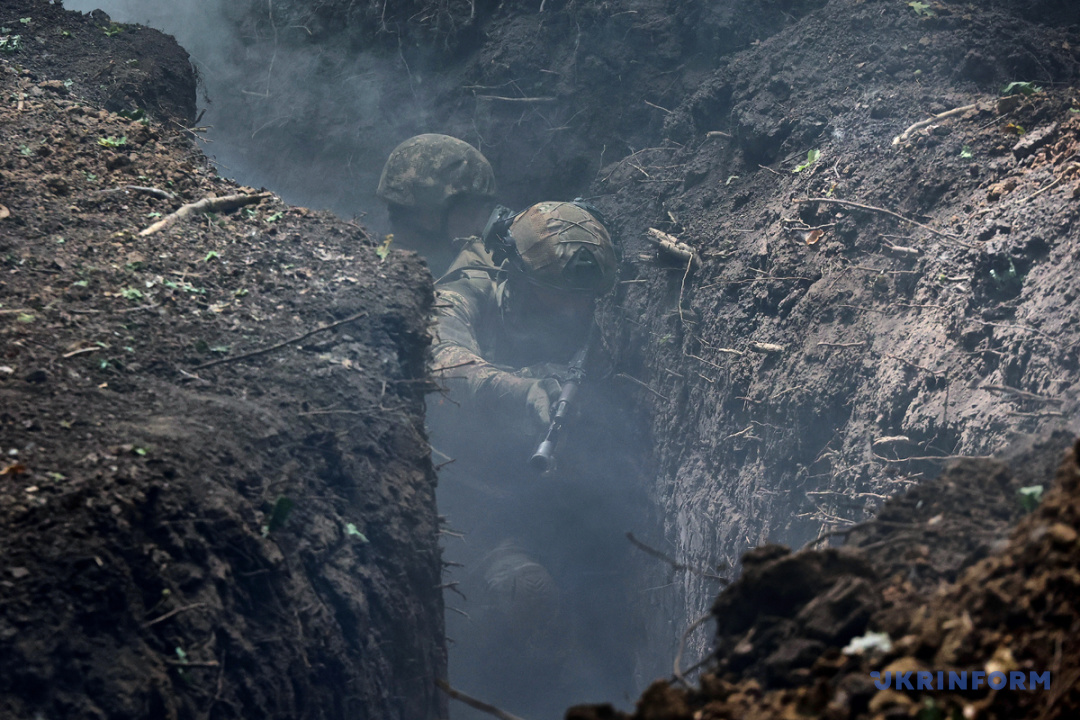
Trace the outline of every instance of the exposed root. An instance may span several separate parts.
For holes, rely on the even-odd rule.
[[[978,103],[965,106],[956,108],[936,115],[928,119],[917,122],[910,126],[902,133],[894,138],[892,142],[894,146],[906,141],[915,131],[928,126],[938,121],[979,108]]]
[[[795,202],[801,204],[806,204],[815,202],[828,203],[870,211],[888,215],[902,221],[924,229],[937,235],[953,239],[958,239],[958,236],[931,227],[887,209],[883,208],[850,201],[830,198],[818,197],[816,198],[810,198],[796,199]]]
[[[450,697],[469,706],[503,720],[523,720],[521,718],[462,692],[452,688],[446,680],[438,679],[435,684]]]
[[[183,206],[176,211],[165,217],[139,232],[140,237],[148,236],[172,225],[184,218],[196,213],[217,212],[232,210],[246,205],[260,202],[273,196],[272,192],[252,194],[241,194],[218,197],[211,197],[192,203]]]
[[[192,369],[199,370],[218,365],[247,359],[271,352],[299,342],[315,334],[349,323],[367,316],[367,311],[353,315],[341,320],[321,326],[298,336],[265,348],[240,355],[216,360],[196,366]]]

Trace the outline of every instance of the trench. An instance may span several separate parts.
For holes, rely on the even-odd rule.
[[[554,715],[570,704],[610,700],[626,707],[653,679],[667,675],[685,629],[706,612],[722,584],[710,576],[734,577],[743,553],[767,541],[799,547],[825,533],[868,518],[884,498],[938,472],[935,457],[988,454],[1012,433],[1076,426],[1069,412],[1045,415],[1030,398],[1005,407],[978,382],[1076,402],[1076,356],[1060,346],[1073,332],[1064,320],[1039,332],[1054,334],[1028,358],[1022,326],[1050,306],[1055,294],[985,279],[1011,266],[1049,286],[1074,287],[1065,238],[1076,213],[1055,205],[1036,242],[996,228],[1022,222],[1023,210],[998,207],[982,232],[996,243],[986,260],[919,237],[920,260],[880,254],[875,239],[902,232],[886,218],[788,206],[780,195],[821,195],[854,186],[872,188],[908,215],[945,222],[947,213],[981,201],[1013,152],[1000,138],[931,136],[923,149],[941,168],[938,182],[905,176],[909,163],[880,149],[915,117],[961,105],[967,94],[993,94],[1003,82],[1043,71],[1060,84],[1076,80],[1078,62],[1073,51],[1050,49],[1035,62],[1001,38],[1073,37],[1070,14],[1051,3],[997,3],[970,26],[955,16],[935,19],[893,8],[876,16],[859,3],[773,2],[749,20],[738,3],[692,4],[673,10],[658,2],[631,2],[625,15],[587,4],[551,3],[546,16],[476,3],[476,17],[462,17],[454,4],[419,30],[404,10],[380,30],[367,16],[351,18],[355,33],[334,26],[332,2],[324,14],[292,4],[110,3],[68,0],[67,7],[87,11],[100,4],[116,21],[145,23],[175,35],[201,71],[206,151],[226,176],[279,192],[288,201],[359,217],[378,232],[387,226],[373,193],[383,161],[399,140],[419,132],[442,131],[475,142],[494,164],[503,203],[519,207],[547,197],[595,196],[616,220],[624,256],[618,293],[597,315],[618,368],[595,411],[619,427],[592,427],[564,463],[578,472],[543,487],[511,457],[497,457],[481,479],[450,463],[440,473],[445,559],[466,567],[451,569],[445,594],[452,683],[529,718]],[[503,630],[472,646],[462,639],[483,612],[466,608],[470,572],[504,542],[557,575],[570,625],[564,644],[552,648]],[[654,251],[643,239],[651,227],[695,239],[711,259],[711,277],[688,280],[687,267]],[[872,40],[863,54],[844,55],[855,89],[832,77],[825,56],[864,31]],[[429,396],[429,430],[434,447],[456,426]],[[792,174],[810,147],[823,147],[838,164]],[[705,655],[711,644],[707,626],[686,637],[686,665]],[[955,162],[969,142],[992,158],[975,173]],[[814,256],[801,228],[831,228]],[[971,274],[972,306],[948,278]],[[627,541],[627,532],[682,566],[677,568]],[[500,520],[468,538],[491,506]],[[837,41],[817,50],[806,38],[832,35]],[[957,306],[953,316],[929,319],[922,313]],[[876,319],[898,301],[908,314]],[[1049,124],[1049,111],[1032,110],[1031,122]],[[882,170],[862,161],[881,155]],[[645,62],[627,48],[645,48]]]

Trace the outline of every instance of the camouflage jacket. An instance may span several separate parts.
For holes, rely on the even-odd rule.
[[[498,417],[510,422],[521,415],[520,392],[524,384],[531,384],[534,379],[559,376],[576,347],[547,342],[539,342],[524,328],[518,327],[506,316],[507,290],[504,270],[491,265],[463,264],[437,284],[438,315],[433,357],[433,366],[436,379],[445,378],[455,391],[454,398],[464,409],[489,417]]]

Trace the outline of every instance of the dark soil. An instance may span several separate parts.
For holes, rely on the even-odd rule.
[[[0,12],[0,24],[19,36],[19,49],[6,56],[12,64],[45,78],[65,83],[67,90],[78,98],[116,113],[141,110],[157,120],[192,126],[196,117],[195,95],[196,79],[186,51],[158,31],[136,25],[117,25],[101,12],[86,15],[64,11],[60,4],[41,0],[11,0]],[[28,91],[31,97],[41,96],[42,88],[31,87]]]
[[[657,477],[649,490],[664,532],[642,539],[676,558],[673,569],[642,553],[642,586],[651,605],[634,640],[639,674],[670,663],[683,630],[711,606],[718,617],[719,649],[695,691],[655,684],[638,706],[637,717],[909,716],[927,707],[919,696],[873,694],[871,667],[977,668],[989,662],[1050,670],[1065,684],[1045,695],[936,698],[932,712],[959,709],[973,717],[1063,717],[1076,711],[1076,467],[1067,459],[1056,491],[1001,544],[1020,512],[1014,492],[1060,459],[1054,441],[1014,460],[985,461],[1018,433],[1077,432],[1080,338],[1077,218],[1080,208],[1080,10],[1071,0],[678,2],[491,2],[277,3],[278,26],[262,3],[228,6],[244,35],[239,74],[261,73],[270,57],[316,59],[264,78],[275,94],[236,91],[217,101],[237,118],[251,166],[356,211],[388,149],[415,131],[451,132],[478,144],[492,160],[509,204],[589,194],[618,229],[623,259],[618,293],[600,311],[604,348],[615,356],[613,379],[648,418]],[[359,227],[275,202],[185,223],[144,240],[132,233],[181,202],[238,190],[220,180],[164,118],[187,124],[192,106],[182,52],[146,31],[61,15],[52,5],[17,2],[10,25],[30,15],[26,35],[76,45],[53,63],[28,42],[5,62],[3,220],[4,426],[6,521],[6,581],[1,598],[5,711],[117,716],[212,714],[423,716],[440,710],[429,681],[442,670],[433,484],[420,423],[427,294],[416,259],[395,254],[380,264]],[[251,359],[198,370],[199,364],[265,347],[364,310],[367,317]],[[868,627],[888,631],[895,645],[889,656],[845,657],[838,648]],[[650,227],[672,234],[698,251],[701,267],[662,254],[647,240]],[[345,79],[370,70],[391,72],[380,93],[341,92]],[[298,502],[286,525],[260,536],[280,495]],[[77,102],[156,114],[149,129]],[[99,193],[130,182],[180,193],[173,202],[135,191]],[[711,654],[703,630],[686,641],[685,662]],[[850,547],[793,554],[779,547],[840,540]],[[734,576],[745,553],[744,575],[715,602],[718,573]],[[955,108],[969,108],[909,132],[909,126]],[[126,56],[153,47],[158,61]],[[291,95],[282,85],[318,79]],[[96,142],[124,136],[121,149]]]
[[[697,688],[682,689],[665,682],[654,683],[639,700],[636,712],[625,716],[608,706],[576,707],[566,715],[571,720],[595,718],[686,719],[823,717],[828,718],[1072,718],[1080,707],[1080,646],[1075,637],[1080,624],[1076,603],[1080,516],[1080,445],[1069,450],[1042,505],[997,543],[993,555],[972,563],[979,553],[967,553],[964,572],[939,584],[925,582],[935,559],[971,544],[965,533],[978,533],[988,540],[1008,524],[1006,508],[1019,508],[1015,492],[1022,483],[1039,479],[1047,458],[1061,437],[1026,449],[1007,462],[964,461],[906,496],[886,504],[879,517],[863,526],[852,548],[791,553],[785,548],[767,545],[743,556],[744,575],[718,598],[712,610],[718,628],[717,653]],[[1049,691],[992,690],[908,692],[876,688],[869,672],[874,671],[1051,671],[1052,681]],[[843,654],[842,646],[868,629],[884,632],[893,640],[892,649]],[[968,498],[986,492],[990,513],[966,508]]]
[[[654,494],[662,515],[670,519],[667,541],[703,566],[734,565],[743,552],[768,540],[796,546],[868,518],[883,499],[935,473],[949,456],[988,456],[1016,433],[1075,426],[1078,390],[1076,231],[1080,101],[1072,87],[1080,67],[1077,30],[1039,24],[1060,17],[1010,5],[987,9],[938,3],[923,17],[905,4],[835,0],[726,63],[666,118],[667,139],[605,168],[592,193],[622,230],[625,262],[622,291],[608,309],[605,324],[627,373],[652,390],[626,385],[652,413],[659,476]],[[686,262],[659,254],[646,237],[650,226],[673,234],[700,252],[703,267],[687,272]],[[710,602],[717,586],[699,576],[685,575],[682,613],[688,625]],[[977,108],[926,126],[895,146],[892,139],[929,115],[972,104]],[[1006,82],[1029,78],[1041,92],[999,100]],[[909,219],[832,203],[829,199],[875,206]],[[821,152],[819,161],[796,174],[811,149]],[[690,644],[703,653],[703,638]]]
[[[241,210],[195,216],[144,238],[137,232],[187,202],[252,190],[219,179],[191,139],[163,121],[190,122],[194,83],[181,49],[156,31],[128,28],[110,38],[91,21],[43,2],[8,2],[4,8],[23,35],[20,50],[0,58],[0,144],[4,147],[0,183],[0,450],[0,715],[6,718],[417,718],[442,716],[446,706],[431,680],[446,673],[433,474],[422,426],[431,289],[426,271],[416,257],[394,252],[382,262],[363,228],[270,198]],[[100,106],[149,110],[150,123],[131,121]],[[242,355],[281,343],[281,348],[244,359]]]

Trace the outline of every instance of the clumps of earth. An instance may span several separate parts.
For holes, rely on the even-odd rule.
[[[906,718],[1067,718],[1080,711],[1080,644],[1076,639],[1080,618],[1075,599],[1080,587],[1080,443],[1070,448],[1065,434],[1020,444],[1009,457],[994,461],[962,461],[915,489],[886,503],[875,519],[847,530],[842,547],[796,551],[769,544],[744,555],[742,576],[718,596],[709,615],[716,625],[715,645],[697,682],[689,683],[679,668],[675,679],[655,683],[641,696],[634,713],[621,713],[606,705],[571,708],[567,719],[701,720],[818,717],[832,720]],[[924,671],[1006,673],[1050,673],[1049,687],[1010,689],[928,690],[877,687],[871,672],[899,674]],[[1065,448],[1064,457],[1055,473],[1047,464]]]
[[[739,566],[742,574],[718,596],[714,578],[664,567],[642,554],[642,587],[666,587],[632,643],[641,668],[678,656],[675,678],[651,685],[630,715],[602,705],[571,709],[570,718],[1068,718],[1078,711],[1078,472],[1074,448],[1080,350],[1076,225],[1080,210],[1080,20],[1072,3],[1043,0],[948,1],[822,0],[765,4],[748,19],[747,3],[553,2],[542,4],[411,2],[378,14],[373,3],[323,3],[309,10],[274,0],[303,45],[358,17],[350,42],[374,37],[416,69],[440,74],[431,112],[452,131],[488,151],[513,205],[567,193],[591,196],[617,228],[623,253],[619,290],[598,316],[620,387],[651,424],[655,479],[649,491],[665,536],[646,540],[706,567]],[[222,179],[206,160],[196,131],[195,80],[183,50],[157,32],[31,0],[11,0],[0,17],[0,270],[0,713],[8,717],[179,718],[445,717],[446,701],[434,685],[446,672],[435,477],[423,428],[431,283],[418,257],[385,249],[362,227]],[[869,672],[954,669],[1052,672],[1051,691],[963,693],[877,690]],[[296,118],[263,134],[286,166],[299,160],[289,136],[340,117],[310,102]],[[243,202],[209,207],[154,233],[141,233],[189,203],[237,194]],[[710,607],[710,641],[677,634]],[[990,461],[1017,429],[1043,438]],[[657,248],[652,229],[685,245],[698,261]],[[424,67],[424,42],[441,41],[436,67]],[[389,119],[408,82],[379,110]]]

